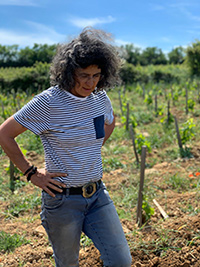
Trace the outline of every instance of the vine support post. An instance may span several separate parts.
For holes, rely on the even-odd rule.
[[[170,120],[170,100],[168,100],[167,111],[167,123],[169,126]]]
[[[198,82],[197,91],[197,95],[198,103],[200,103],[200,91],[199,84]]]
[[[175,105],[174,102],[173,89],[171,86],[171,93],[172,105],[174,106]]]
[[[126,129],[128,132],[129,124],[129,103],[127,103],[126,108],[127,106],[126,113]]]
[[[125,96],[126,90],[126,86],[124,84],[123,89],[123,96]]]
[[[187,85],[185,89],[186,91],[185,90],[186,95],[186,116],[188,113],[188,90]]]
[[[142,146],[141,161],[140,178],[140,183],[139,187],[138,196],[137,211],[136,222],[140,228],[142,225],[142,209],[143,195],[144,179],[145,173],[145,169],[146,153],[146,146]]]
[[[143,84],[142,88],[143,92],[143,99],[145,99],[145,86]]]
[[[119,101],[120,105],[121,115],[123,115],[122,103],[120,90],[118,91]]]
[[[134,151],[136,159],[137,164],[139,164],[139,159],[138,154],[136,149],[135,138],[133,128],[131,124],[130,124],[129,128],[130,126],[130,133],[132,141]]]
[[[157,112],[158,108],[157,101],[157,93],[155,96],[155,116],[157,117],[158,116]]]
[[[182,149],[183,148],[181,139],[179,130],[178,123],[176,116],[174,116],[176,130],[178,142],[179,148]]]
[[[9,169],[10,173],[10,189],[13,193],[14,192],[15,186],[15,182],[14,169],[14,165],[12,161],[10,159],[10,165]]]

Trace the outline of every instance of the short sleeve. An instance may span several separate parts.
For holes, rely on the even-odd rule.
[[[112,105],[110,100],[108,96],[107,95],[106,93],[106,100],[105,105],[106,105],[105,120],[105,124],[108,124],[109,125],[113,122],[114,118]]]
[[[50,114],[49,95],[44,93],[42,93],[36,96],[21,109],[17,112],[13,116],[16,121],[37,135],[38,135],[45,131],[49,128]]]

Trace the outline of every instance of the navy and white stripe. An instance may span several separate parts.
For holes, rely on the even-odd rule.
[[[25,127],[30,130],[41,138],[44,148],[46,169],[50,172],[60,172],[67,173],[68,177],[58,177],[55,179],[62,181],[69,187],[74,187],[81,186],[90,181],[98,181],[102,176],[102,171],[101,148],[104,137],[104,123],[111,124],[113,120],[113,112],[111,103],[105,91],[94,94],[84,98],[79,98],[66,91],[62,90],[57,87],[51,87],[35,97],[19,111],[14,114],[14,119]]]

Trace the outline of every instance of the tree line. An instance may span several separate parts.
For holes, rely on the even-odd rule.
[[[144,84],[151,82],[156,84],[161,82],[166,84],[174,82],[178,83],[184,80],[195,77],[200,78],[200,42],[198,40],[185,49],[181,47],[174,48],[167,56],[162,51],[162,50],[155,47],[148,47],[143,50],[137,48],[132,44],[119,47],[120,54],[124,61],[120,74],[123,84],[143,83]],[[0,91],[4,92],[12,90],[25,90],[30,89],[33,93],[49,86],[49,71],[50,63],[56,51],[57,45],[35,44],[32,48],[29,47],[21,48],[17,45],[6,46],[0,45]]]
[[[137,47],[136,47],[132,44],[128,44],[126,45],[121,47],[120,49],[122,53],[122,57],[129,63],[135,65],[147,66],[148,65],[156,65],[177,64],[181,64],[184,62],[185,58],[186,52],[184,48],[180,46],[173,49],[167,55],[162,52],[162,50],[156,47],[147,47],[146,49],[142,50],[141,48]]]
[[[134,44],[128,44],[124,46],[119,47],[120,54],[125,61],[135,66],[140,65],[140,66],[155,65],[178,64],[182,64],[186,61],[192,69],[192,74],[196,74],[200,73],[200,41],[198,40],[186,48],[184,48],[181,46],[174,48],[167,54],[163,53],[163,51],[156,47],[148,47],[142,50],[141,48],[134,46]],[[39,44],[34,44],[32,48],[27,46],[24,48],[20,48],[15,44],[13,45],[0,45],[0,67],[28,67],[32,66],[37,62],[50,63],[56,51],[57,45]]]
[[[21,50],[17,44],[7,46],[5,45],[0,45],[0,67],[28,67],[33,66],[35,62],[43,62],[50,63],[54,54],[55,54],[57,45],[56,44],[52,45],[44,44],[36,44],[31,48],[29,47],[21,48]],[[143,50],[140,48],[136,47],[132,44],[128,44],[120,47],[120,53],[125,60],[129,63],[136,65],[146,66],[151,64],[155,65],[164,64],[183,64],[185,56],[185,51],[183,47],[178,47],[171,50],[167,55],[162,52],[162,50],[156,47],[148,47]]]
[[[6,45],[0,45],[0,67],[29,67],[33,66],[36,62],[50,63],[56,51],[57,44],[52,45],[44,44],[36,44],[31,48],[27,46],[28,47],[22,48],[20,49],[18,45],[14,44],[15,45],[4,46]]]

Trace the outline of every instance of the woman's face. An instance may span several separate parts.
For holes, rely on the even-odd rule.
[[[90,95],[95,89],[101,77],[101,69],[96,65],[91,65],[86,68],[80,68],[76,70],[75,71],[75,82],[76,80],[75,86],[71,91],[72,94],[78,97],[85,97]]]

